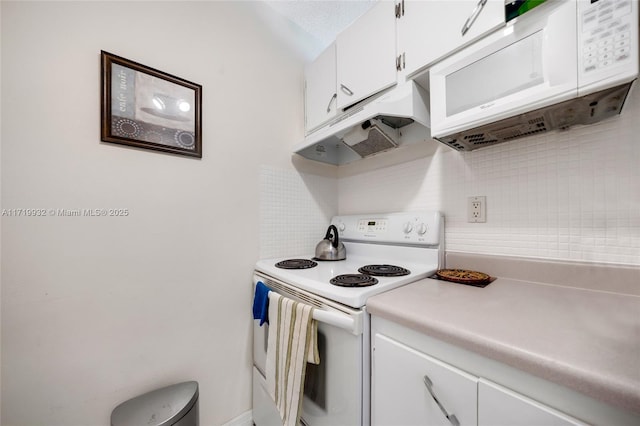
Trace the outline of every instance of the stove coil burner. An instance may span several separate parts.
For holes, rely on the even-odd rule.
[[[358,269],[360,273],[369,275],[374,276],[391,277],[408,275],[411,273],[409,270],[399,266],[384,264],[378,265],[366,265]]]
[[[377,279],[371,276],[364,274],[343,274],[335,277],[330,280],[331,284],[344,287],[362,287],[374,285],[378,283]]]
[[[317,266],[317,262],[311,260],[305,259],[288,259],[279,262],[275,264],[276,267],[284,269],[308,269]]]

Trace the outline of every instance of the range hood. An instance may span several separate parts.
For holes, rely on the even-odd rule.
[[[311,133],[300,143],[293,148],[295,153],[312,160],[337,165],[345,164],[402,146],[430,139],[428,103],[429,96],[425,90],[412,81],[408,81],[376,97],[355,105],[326,125]]]

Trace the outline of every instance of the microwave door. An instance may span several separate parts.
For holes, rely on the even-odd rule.
[[[536,19],[522,20],[496,32],[466,49],[446,59],[432,68],[430,75],[432,135],[436,137],[479,126],[571,98],[577,93],[575,19],[576,7],[575,2],[561,2],[552,5],[554,10],[547,9],[547,14],[538,14]]]

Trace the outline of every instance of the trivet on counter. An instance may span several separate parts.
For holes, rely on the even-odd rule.
[[[479,287],[484,287],[494,281],[497,278],[492,277],[485,273],[476,271],[461,269],[442,269],[437,271],[431,278],[443,280],[457,283]]]

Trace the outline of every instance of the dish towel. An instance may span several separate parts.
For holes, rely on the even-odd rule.
[[[269,300],[269,313],[270,323],[269,327],[266,366],[267,389],[275,402],[284,426],[296,426],[299,421],[302,404],[306,366],[307,361],[316,364],[320,363],[317,346],[317,324],[313,317],[313,307],[302,303],[295,302],[272,291],[268,294]]]
[[[259,319],[260,321],[259,325],[262,326],[266,321],[267,325],[269,323],[268,316],[268,294],[272,290],[259,280],[256,285],[253,304],[253,319]]]

